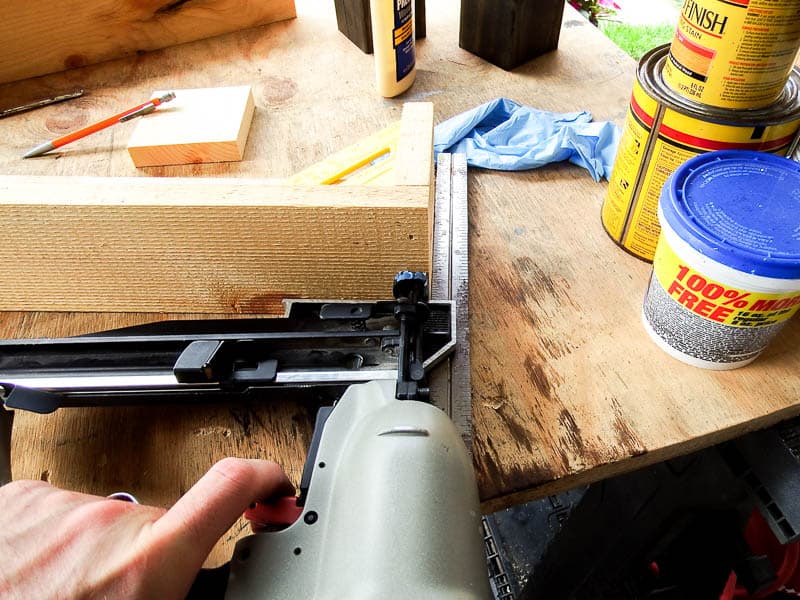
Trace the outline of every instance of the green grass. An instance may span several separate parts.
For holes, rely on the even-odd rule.
[[[622,23],[608,22],[601,22],[600,27],[601,31],[628,54],[637,60],[654,47],[670,42],[674,36],[675,25],[627,25]]]

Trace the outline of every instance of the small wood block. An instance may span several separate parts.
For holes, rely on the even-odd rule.
[[[371,54],[373,50],[369,0],[335,0],[335,9],[338,29],[343,34],[366,54]]]
[[[506,70],[510,70],[540,55],[557,48],[565,2],[561,0],[462,0],[460,18],[459,46],[464,49]]]
[[[242,160],[245,146],[254,111],[254,102],[251,86],[174,90],[176,98],[154,112],[140,119],[129,140],[128,151],[136,167],[237,161]],[[162,95],[166,91],[154,91],[151,97]]]
[[[369,54],[373,53],[373,46],[371,22],[370,0],[334,0],[338,30],[365,53]],[[415,0],[414,9],[414,17],[415,39],[424,39],[426,35],[426,19],[425,0]]]

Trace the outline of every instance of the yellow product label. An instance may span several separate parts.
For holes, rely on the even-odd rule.
[[[394,46],[396,47],[408,39],[413,33],[413,21],[407,21],[398,28],[393,30]]]
[[[661,121],[650,134],[654,136],[651,153],[643,175],[627,230],[622,241],[624,247],[641,256],[651,259],[654,255],[660,229],[657,216],[657,207],[662,189],[669,176],[688,159],[706,152],[729,149],[745,149],[782,155],[786,153],[800,126],[800,120],[769,126],[749,126],[727,125],[696,119],[673,110],[663,110]]]
[[[722,124],[689,116],[673,110],[667,110],[658,129],[659,135],[665,142],[696,154],[718,150],[742,149],[779,154],[785,154],[792,142],[800,126],[800,119],[774,124],[739,125],[734,123]]]
[[[726,325],[743,328],[753,328],[776,324],[785,321],[794,315],[800,308],[800,290],[787,293],[771,294],[759,293],[725,285],[694,269],[676,255],[668,243],[662,237],[653,264],[655,277],[670,297],[688,310],[705,319]]]
[[[648,259],[652,259],[652,250],[648,255],[646,249],[643,254],[636,245],[630,248],[625,240],[626,233],[632,225],[636,226],[634,214],[637,210],[637,203],[643,183],[643,177],[652,152],[652,143],[651,132],[660,104],[645,92],[637,80],[634,86],[621,140],[609,183],[607,195],[602,210],[602,220],[605,228],[611,237],[632,252]]]
[[[749,108],[768,105],[778,97],[791,70],[800,42],[800,0],[685,0],[663,72],[665,83],[684,96],[714,106],[728,108]]]
[[[667,109],[644,91],[637,80],[632,96],[623,139],[628,135],[629,143],[616,162],[609,187],[608,199],[604,208],[604,223],[611,234],[610,218],[620,214],[625,218],[621,223],[617,221],[616,239],[630,252],[647,260],[652,260],[660,231],[657,215],[657,207],[662,188],[669,175],[685,161],[701,151],[693,149],[685,149],[674,145],[661,135],[664,121],[671,119],[675,111]],[[690,131],[697,128],[686,124]]]
[[[646,143],[649,136],[649,130],[636,120],[629,109],[624,126],[613,168],[605,201],[602,208],[602,222],[609,235],[617,241],[621,241],[642,162]]]
[[[659,200],[663,186],[670,175],[684,162],[699,153],[683,149],[664,142],[661,138],[656,138],[651,157],[644,173],[638,199],[630,220],[630,225],[623,241],[623,245],[635,253],[649,260],[653,259],[660,232],[657,210]]]

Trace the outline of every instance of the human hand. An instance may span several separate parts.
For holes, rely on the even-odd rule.
[[[217,463],[168,510],[63,490],[41,481],[14,481],[0,488],[0,598],[184,598],[201,566],[215,544],[252,502],[293,494],[295,489],[279,465],[269,461],[228,458]]]

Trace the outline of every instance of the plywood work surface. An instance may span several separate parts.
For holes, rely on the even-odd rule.
[[[471,346],[475,467],[485,511],[492,510],[683,454],[800,413],[800,323],[795,319],[757,362],[735,372],[706,372],[670,359],[651,342],[640,323],[640,309],[651,267],[620,250],[603,231],[599,214],[607,187],[576,166],[561,164],[524,172],[469,171]],[[433,101],[437,122],[502,95],[532,107],[561,112],[589,109],[597,120],[623,121],[633,83],[636,64],[571,9],[566,10],[558,49],[508,73],[458,48],[458,4],[428,3],[426,39],[418,42],[417,80],[407,94],[387,101],[373,92],[373,61],[337,31],[333,6],[298,1],[298,19],[129,59],[55,76],[52,85],[82,80],[90,92],[84,98],[1,121],[0,170],[6,174],[30,175],[286,177],[399,119],[403,101]],[[269,406],[91,410],[70,410],[47,418],[20,414],[14,441],[16,477],[39,477],[100,494],[127,488],[151,502],[169,504],[215,459],[230,454],[267,457],[282,462],[297,482],[310,433],[309,408],[287,403]],[[154,89],[253,84],[256,107],[245,160],[232,163],[134,169],[125,150],[130,128],[116,126],[41,159],[19,161],[21,152],[59,132],[102,117],[110,105],[136,104]],[[38,313],[4,313],[0,319],[0,336],[63,335],[154,318],[161,315]],[[380,259],[365,252],[364,261]]]

